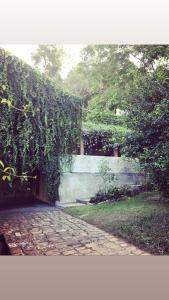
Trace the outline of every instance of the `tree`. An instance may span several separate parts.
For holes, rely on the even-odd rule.
[[[135,46],[130,46],[130,50],[133,57],[136,58],[137,61],[139,65],[140,70],[144,71],[154,71],[155,68],[160,65],[168,64],[169,50],[169,46],[167,45],[133,45]]]
[[[152,46],[141,46],[133,47],[133,51],[138,55],[141,63],[134,77],[133,81],[130,85],[128,96],[130,100],[130,104],[128,108],[128,126],[133,131],[126,141],[124,150],[125,155],[139,158],[142,168],[148,173],[154,184],[162,194],[163,196],[168,197],[169,195],[169,117],[169,71],[168,67],[169,55],[169,46]]]
[[[80,97],[83,99],[83,103],[84,103],[86,107],[87,102],[88,104],[88,99],[90,99],[92,94],[91,83],[88,76],[86,76],[86,74],[81,71],[81,63],[79,63],[74,69],[70,71],[64,82],[64,86],[67,90],[75,95]]]
[[[62,82],[61,78],[60,73],[62,67],[63,59],[65,54],[63,48],[59,47],[57,47],[54,45],[45,45],[41,44],[43,45],[39,45],[37,51],[34,53],[32,53],[31,57],[33,61],[35,66],[37,67],[44,73],[52,79],[56,81],[57,83],[61,83]]]
[[[87,46],[83,51],[82,55],[83,59],[79,67],[81,71],[89,79],[91,93],[89,99],[86,116],[87,120],[96,122],[106,123],[111,124],[112,114],[119,107],[127,113],[127,121],[126,126],[130,128],[131,134],[127,133],[127,137],[124,149],[125,155],[139,158],[142,168],[147,172],[158,189],[164,196],[169,196],[169,95],[169,45],[124,45],[120,46],[108,45]]]
[[[83,102],[83,121],[84,133],[87,129],[88,136],[102,136],[102,144],[106,145],[105,149],[112,147],[116,144],[120,144],[124,140],[124,136],[128,133],[125,123],[125,116],[116,116],[116,112],[118,108],[124,110],[126,106],[127,100],[125,96],[127,84],[130,79],[129,74],[132,78],[132,72],[136,67],[130,59],[128,50],[129,49],[123,46],[111,45],[90,45],[81,50],[82,61],[69,73],[64,83],[68,90],[76,95],[81,97]]]
[[[64,83],[68,90],[74,93],[74,94],[82,97],[85,107],[87,107],[89,102],[94,98],[101,99],[104,104],[108,109],[113,111],[119,108],[124,108],[126,104],[126,97],[124,97],[125,89],[129,80],[131,80],[132,76],[132,72],[136,67],[134,63],[130,59],[130,54],[127,47],[123,46],[111,45],[90,45],[82,49],[82,58],[81,62],[70,72]]]

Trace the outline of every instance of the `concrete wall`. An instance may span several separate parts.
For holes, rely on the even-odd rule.
[[[138,164],[134,161],[130,160],[125,160],[120,157],[91,156],[87,155],[77,155],[72,157],[73,159],[71,167],[63,166],[63,172],[61,178],[61,183],[59,189],[59,194],[60,202],[64,203],[71,202],[75,202],[79,198],[89,198],[95,195],[100,189],[104,188],[104,182],[102,174],[100,172],[100,168],[103,162],[107,164],[110,169],[109,173],[115,175],[116,179],[115,184],[122,185],[138,185],[143,183],[144,179],[144,175],[139,173],[139,168]]]

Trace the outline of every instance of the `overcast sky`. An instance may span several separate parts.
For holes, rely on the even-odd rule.
[[[66,55],[67,53],[61,74],[62,78],[64,79],[73,66],[75,66],[80,60],[80,50],[86,45],[57,45],[64,47],[66,51]],[[31,53],[37,50],[38,45],[30,45],[24,44],[18,45],[20,44],[14,45],[9,44],[7,45],[0,45],[0,47],[4,48],[15,55],[23,60],[32,66],[33,66],[31,59]]]

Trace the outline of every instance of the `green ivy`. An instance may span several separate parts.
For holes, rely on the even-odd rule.
[[[61,169],[61,162],[63,157],[67,156],[67,162],[71,163],[71,155],[79,141],[81,130],[81,116],[82,118],[81,103],[79,98],[72,96],[57,88],[48,78],[36,71],[19,59],[0,48],[0,84],[3,88],[0,92],[0,97],[7,100],[6,105],[4,101],[0,106],[0,158],[5,164],[15,168],[17,174],[22,174],[26,172],[32,173],[35,168],[38,168],[46,173],[48,177],[49,198],[52,203],[56,200]]]

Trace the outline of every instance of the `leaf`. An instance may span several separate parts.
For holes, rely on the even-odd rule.
[[[8,176],[4,175],[2,177],[3,182],[4,181],[6,180],[11,181],[11,176],[9,174]]]
[[[4,98],[1,100],[2,105],[3,103],[6,104],[8,100]]]
[[[2,85],[3,92],[4,91],[6,90],[6,86],[4,85]]]
[[[3,168],[4,170],[4,164],[0,159],[0,164]]]
[[[3,98],[1,101],[1,104],[7,104],[9,108],[10,108],[12,104],[12,100]]]
[[[48,124],[47,119],[47,115],[45,113],[45,118],[44,119],[46,127],[47,126],[47,122]]]
[[[9,109],[11,107],[12,103],[12,101],[10,100],[8,100],[8,104],[7,102]]]
[[[23,176],[23,181],[28,181],[28,177],[27,176]]]
[[[15,174],[15,172],[14,168],[10,167],[6,167],[4,170],[4,172],[12,171],[9,173],[13,172],[11,173]]]

